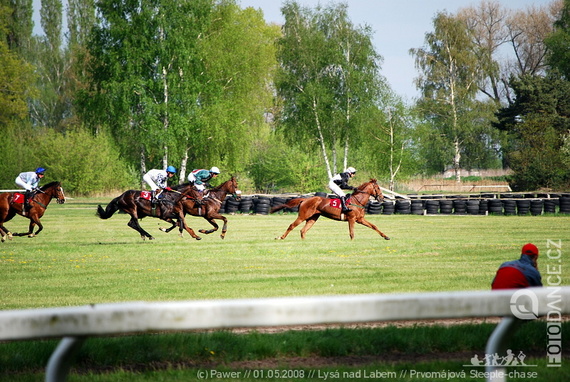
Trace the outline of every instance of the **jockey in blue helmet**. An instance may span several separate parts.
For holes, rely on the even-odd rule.
[[[150,187],[153,192],[153,198],[159,198],[159,197],[164,189],[170,192],[171,188],[167,184],[168,179],[172,178],[176,172],[176,168],[172,166],[167,166],[166,170],[156,169],[149,170],[143,177],[143,179]]]

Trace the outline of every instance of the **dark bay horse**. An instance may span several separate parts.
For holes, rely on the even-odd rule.
[[[200,204],[193,199],[185,199],[181,201],[183,208],[184,214],[189,214],[195,216],[200,216],[207,220],[214,228],[208,230],[202,229],[198,232],[205,234],[210,234],[218,230],[219,227],[215,220],[221,220],[224,222],[220,237],[224,240],[227,230],[227,218],[219,213],[219,211],[227,195],[232,194],[236,200],[240,199],[241,192],[238,188],[238,184],[236,179],[233,177],[227,181],[220,185],[208,191]],[[165,232],[169,232],[175,227],[171,227],[167,229],[161,229]],[[178,187],[172,187],[176,189]]]
[[[299,206],[298,218],[291,224],[283,235],[277,239],[285,239],[290,232],[301,223],[305,220],[306,224],[301,231],[301,238],[304,239],[307,231],[311,228],[321,215],[334,220],[343,221],[348,221],[350,238],[354,239],[354,226],[355,222],[370,228],[379,233],[384,239],[389,240],[390,238],[380,231],[376,226],[365,219],[365,207],[371,196],[379,201],[383,199],[383,195],[376,179],[371,179],[370,181],[361,185],[355,190],[350,198],[350,205],[351,211],[343,214],[340,205],[335,206],[331,206],[332,199],[325,197],[316,196],[309,198],[296,198],[292,199],[286,203],[273,207],[270,212],[273,213],[286,208],[292,208]]]
[[[0,194],[0,229],[1,241],[4,242],[7,238],[11,240],[13,236],[24,236],[33,237],[39,234],[43,229],[40,219],[44,214],[47,207],[52,199],[56,198],[58,204],[63,204],[65,201],[65,195],[60,182],[55,181],[41,187],[29,200],[29,209],[24,212],[24,204],[17,200],[22,198],[23,193],[4,193]],[[17,214],[30,219],[29,230],[25,233],[11,233],[3,224],[11,219]],[[33,230],[36,225],[39,227],[34,234]]]
[[[143,240],[147,239],[152,240],[155,238],[141,227],[138,220],[147,217],[156,217],[172,224],[171,229],[179,225],[181,232],[184,228],[191,236],[197,240],[201,239],[192,229],[186,225],[181,200],[188,198],[197,198],[197,192],[191,184],[187,183],[178,187],[178,190],[170,191],[163,191],[163,197],[154,206],[149,197],[153,193],[149,191],[131,190],[126,191],[112,200],[104,209],[99,205],[97,211],[97,215],[102,219],[108,219],[116,212],[120,210],[132,216],[127,225],[140,233]]]

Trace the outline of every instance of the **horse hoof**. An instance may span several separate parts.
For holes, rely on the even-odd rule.
[[[390,240],[390,238],[386,236],[383,238],[386,240]]]
[[[197,236],[195,239],[198,240],[202,240],[202,238]]]
[[[165,228],[163,227],[159,227],[159,230],[163,232],[167,232]]]

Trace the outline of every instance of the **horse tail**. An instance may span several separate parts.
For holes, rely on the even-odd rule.
[[[286,208],[292,208],[296,207],[302,203],[306,199],[304,198],[295,198],[290,200],[283,204],[275,206],[271,208],[270,213],[274,213],[278,211],[282,210]]]
[[[117,197],[110,202],[104,210],[101,205],[98,205],[97,211],[97,215],[102,219],[109,219],[115,212],[119,210],[118,204],[117,202],[120,197]]]

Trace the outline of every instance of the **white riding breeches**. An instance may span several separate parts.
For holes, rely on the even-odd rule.
[[[148,174],[145,174],[143,177],[143,179],[150,187],[152,191],[155,191],[160,188],[156,184]]]
[[[332,192],[336,194],[337,196],[341,197],[345,196],[345,194],[343,190],[332,180],[330,180],[328,186]]]
[[[19,186],[23,188],[27,191],[32,191],[33,187],[25,182],[19,177],[18,176],[15,180],[15,183]]]

